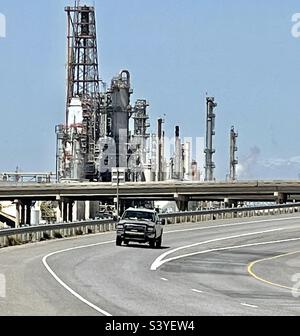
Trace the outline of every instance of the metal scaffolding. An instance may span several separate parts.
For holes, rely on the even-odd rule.
[[[76,1],[74,7],[66,7],[68,27],[67,34],[67,89],[66,112],[66,124],[57,126],[56,128],[57,138],[57,178],[78,179],[85,179],[92,180],[97,179],[97,175],[96,162],[99,156],[99,150],[96,145],[99,139],[100,133],[99,121],[100,119],[100,99],[97,42],[95,11],[94,7],[88,6],[82,6]]]

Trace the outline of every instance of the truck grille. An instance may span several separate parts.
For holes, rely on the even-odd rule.
[[[133,238],[135,237],[138,238],[140,237],[141,238],[145,237],[145,235],[147,231],[147,226],[145,225],[128,224],[124,226],[125,231],[125,235],[126,235]]]

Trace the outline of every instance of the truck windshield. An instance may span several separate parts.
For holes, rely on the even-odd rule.
[[[150,212],[136,211],[126,211],[124,214],[123,219],[131,219],[140,220],[155,221],[154,216],[154,214]]]

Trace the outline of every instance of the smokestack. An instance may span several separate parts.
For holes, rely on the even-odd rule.
[[[181,167],[182,153],[182,149],[180,137],[180,128],[181,127],[177,126],[175,128],[175,149],[174,168],[174,176],[173,178],[177,180],[181,180]]]

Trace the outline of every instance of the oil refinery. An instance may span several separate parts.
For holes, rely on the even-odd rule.
[[[169,157],[165,157],[165,133],[163,129],[164,119],[159,118],[157,122],[157,133],[150,133],[150,117],[148,112],[149,102],[144,98],[132,103],[131,96],[133,92],[130,71],[122,70],[112,79],[109,88],[100,78],[100,72],[98,60],[97,33],[95,14],[95,8],[91,6],[81,6],[77,0],[74,7],[66,7],[68,27],[67,34],[67,93],[65,117],[65,123],[56,127],[57,141],[56,172],[58,181],[67,180],[82,180],[102,182],[111,182],[113,169],[125,169],[125,179],[129,182],[145,182],[169,180],[190,180],[200,178],[199,168],[196,161],[192,160],[191,143],[181,141],[179,125],[175,127],[174,152]],[[207,156],[207,168],[206,180],[213,180],[212,172],[214,165],[211,161],[213,151],[211,147],[214,123],[211,118],[211,110],[208,115],[207,148],[205,152]],[[215,105],[208,104],[209,111]],[[133,123],[133,129],[129,127]]]

